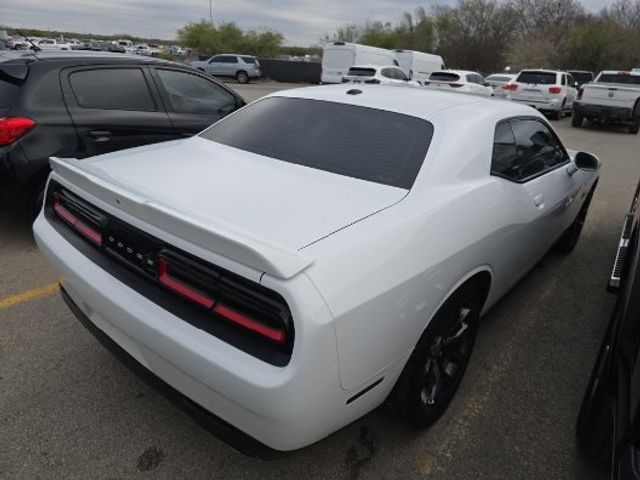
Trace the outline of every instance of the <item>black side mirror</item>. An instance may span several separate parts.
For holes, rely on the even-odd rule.
[[[581,170],[588,171],[595,171],[600,167],[600,162],[598,158],[594,155],[587,152],[578,152],[575,156],[574,162],[576,167]]]

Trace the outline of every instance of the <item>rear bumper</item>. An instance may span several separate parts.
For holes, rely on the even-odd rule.
[[[340,385],[335,333],[333,320],[324,302],[306,275],[298,275],[278,288],[289,304],[297,328],[292,358],[285,368],[271,365],[186,322],[118,280],[78,250],[53,227],[42,212],[34,224],[34,236],[41,251],[59,273],[60,282],[76,313],[123,350],[147,371],[179,393],[180,402],[184,403],[220,437],[242,451],[263,451],[262,445],[274,450],[289,451],[304,447],[330,434],[376,407],[375,399],[367,394],[357,401],[347,402],[355,393],[343,390]]]
[[[61,296],[71,311],[85,328],[108,350],[139,377],[173,403],[191,416],[196,422],[235,449],[247,455],[262,458],[270,458],[276,456],[279,452],[270,448],[201,407],[150,371],[129,354],[100,329],[87,317],[61,285]]]
[[[560,111],[562,108],[562,99],[558,98],[558,99],[535,99],[514,98],[512,95],[511,99],[516,102],[528,105],[538,110],[545,111]]]
[[[609,118],[623,120],[633,120],[632,110],[631,108],[617,107],[580,103],[582,102],[574,102],[574,112],[585,117],[600,118]]]

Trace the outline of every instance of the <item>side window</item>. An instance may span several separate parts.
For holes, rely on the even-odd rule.
[[[395,69],[396,77],[398,79],[404,81],[409,81],[409,79],[405,73],[400,69]]]
[[[562,77],[562,85],[567,85],[567,76],[563,74]]]
[[[174,112],[179,113],[214,115],[225,115],[237,109],[235,97],[230,93],[214,83],[197,75],[171,70],[157,69],[157,73],[168,96],[171,108]]]
[[[575,81],[574,77],[570,74],[568,74],[567,79],[568,85],[573,86],[575,86],[576,81]]]
[[[564,149],[551,130],[540,121],[531,119],[513,120],[512,126],[516,142],[518,161],[522,180],[539,174],[567,161],[566,155]]]
[[[474,75],[470,74],[469,74],[467,75],[466,76],[467,82],[472,83],[477,83],[476,79],[475,79]]]
[[[515,139],[510,121],[505,121],[497,124],[494,136],[494,140],[491,167],[491,174],[518,181],[521,179],[517,154]]]
[[[383,68],[381,71],[381,75],[386,78],[394,79],[396,78],[394,74],[394,69],[387,68]]]
[[[210,61],[209,63],[218,63],[223,62],[223,56],[217,55],[219,56],[214,56]]]
[[[98,69],[78,71],[70,74],[69,81],[79,107],[97,109],[108,109],[138,111],[158,111],[142,70],[137,68],[121,68],[105,69]]]
[[[220,60],[224,63],[238,63],[237,57],[235,56],[231,56],[227,55],[225,56],[221,56],[222,60]]]

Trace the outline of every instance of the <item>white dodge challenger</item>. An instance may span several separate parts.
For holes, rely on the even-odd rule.
[[[576,246],[599,175],[599,160],[589,153],[568,151],[543,116],[526,106],[446,92],[376,86],[341,85],[290,90],[267,96],[229,116],[193,138],[137,148],[83,160],[54,158],[43,210],[33,228],[40,249],[60,274],[61,292],[73,312],[100,340],[228,443],[249,454],[294,450],[315,442],[388,401],[411,425],[428,426],[443,413],[458,387],[470,357],[480,317],[553,247],[567,254]]]

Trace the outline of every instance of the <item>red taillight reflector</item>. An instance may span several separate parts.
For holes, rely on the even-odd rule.
[[[100,232],[96,231],[88,225],[79,219],[65,207],[59,197],[55,197],[53,203],[54,211],[67,223],[74,228],[86,238],[98,246],[102,246],[102,236]]]
[[[223,304],[219,303],[214,307],[214,312],[224,317],[230,321],[247,329],[255,332],[277,343],[282,344],[285,342],[286,336],[284,331],[266,326]]]
[[[548,91],[549,91],[550,94],[559,94],[562,92],[562,88],[560,87],[552,86],[554,87],[549,87]]]
[[[16,141],[30,130],[36,125],[36,122],[31,119],[22,117],[11,117],[7,118],[0,118],[0,145],[8,145]]]
[[[518,87],[518,85],[513,83],[506,83],[502,85],[502,89],[508,90],[511,91],[516,91]]]
[[[169,263],[166,258],[160,257],[157,264],[158,281],[167,288],[184,297],[208,309],[212,308],[214,304],[214,300],[208,296],[193,289],[182,282],[170,276],[169,271]]]

